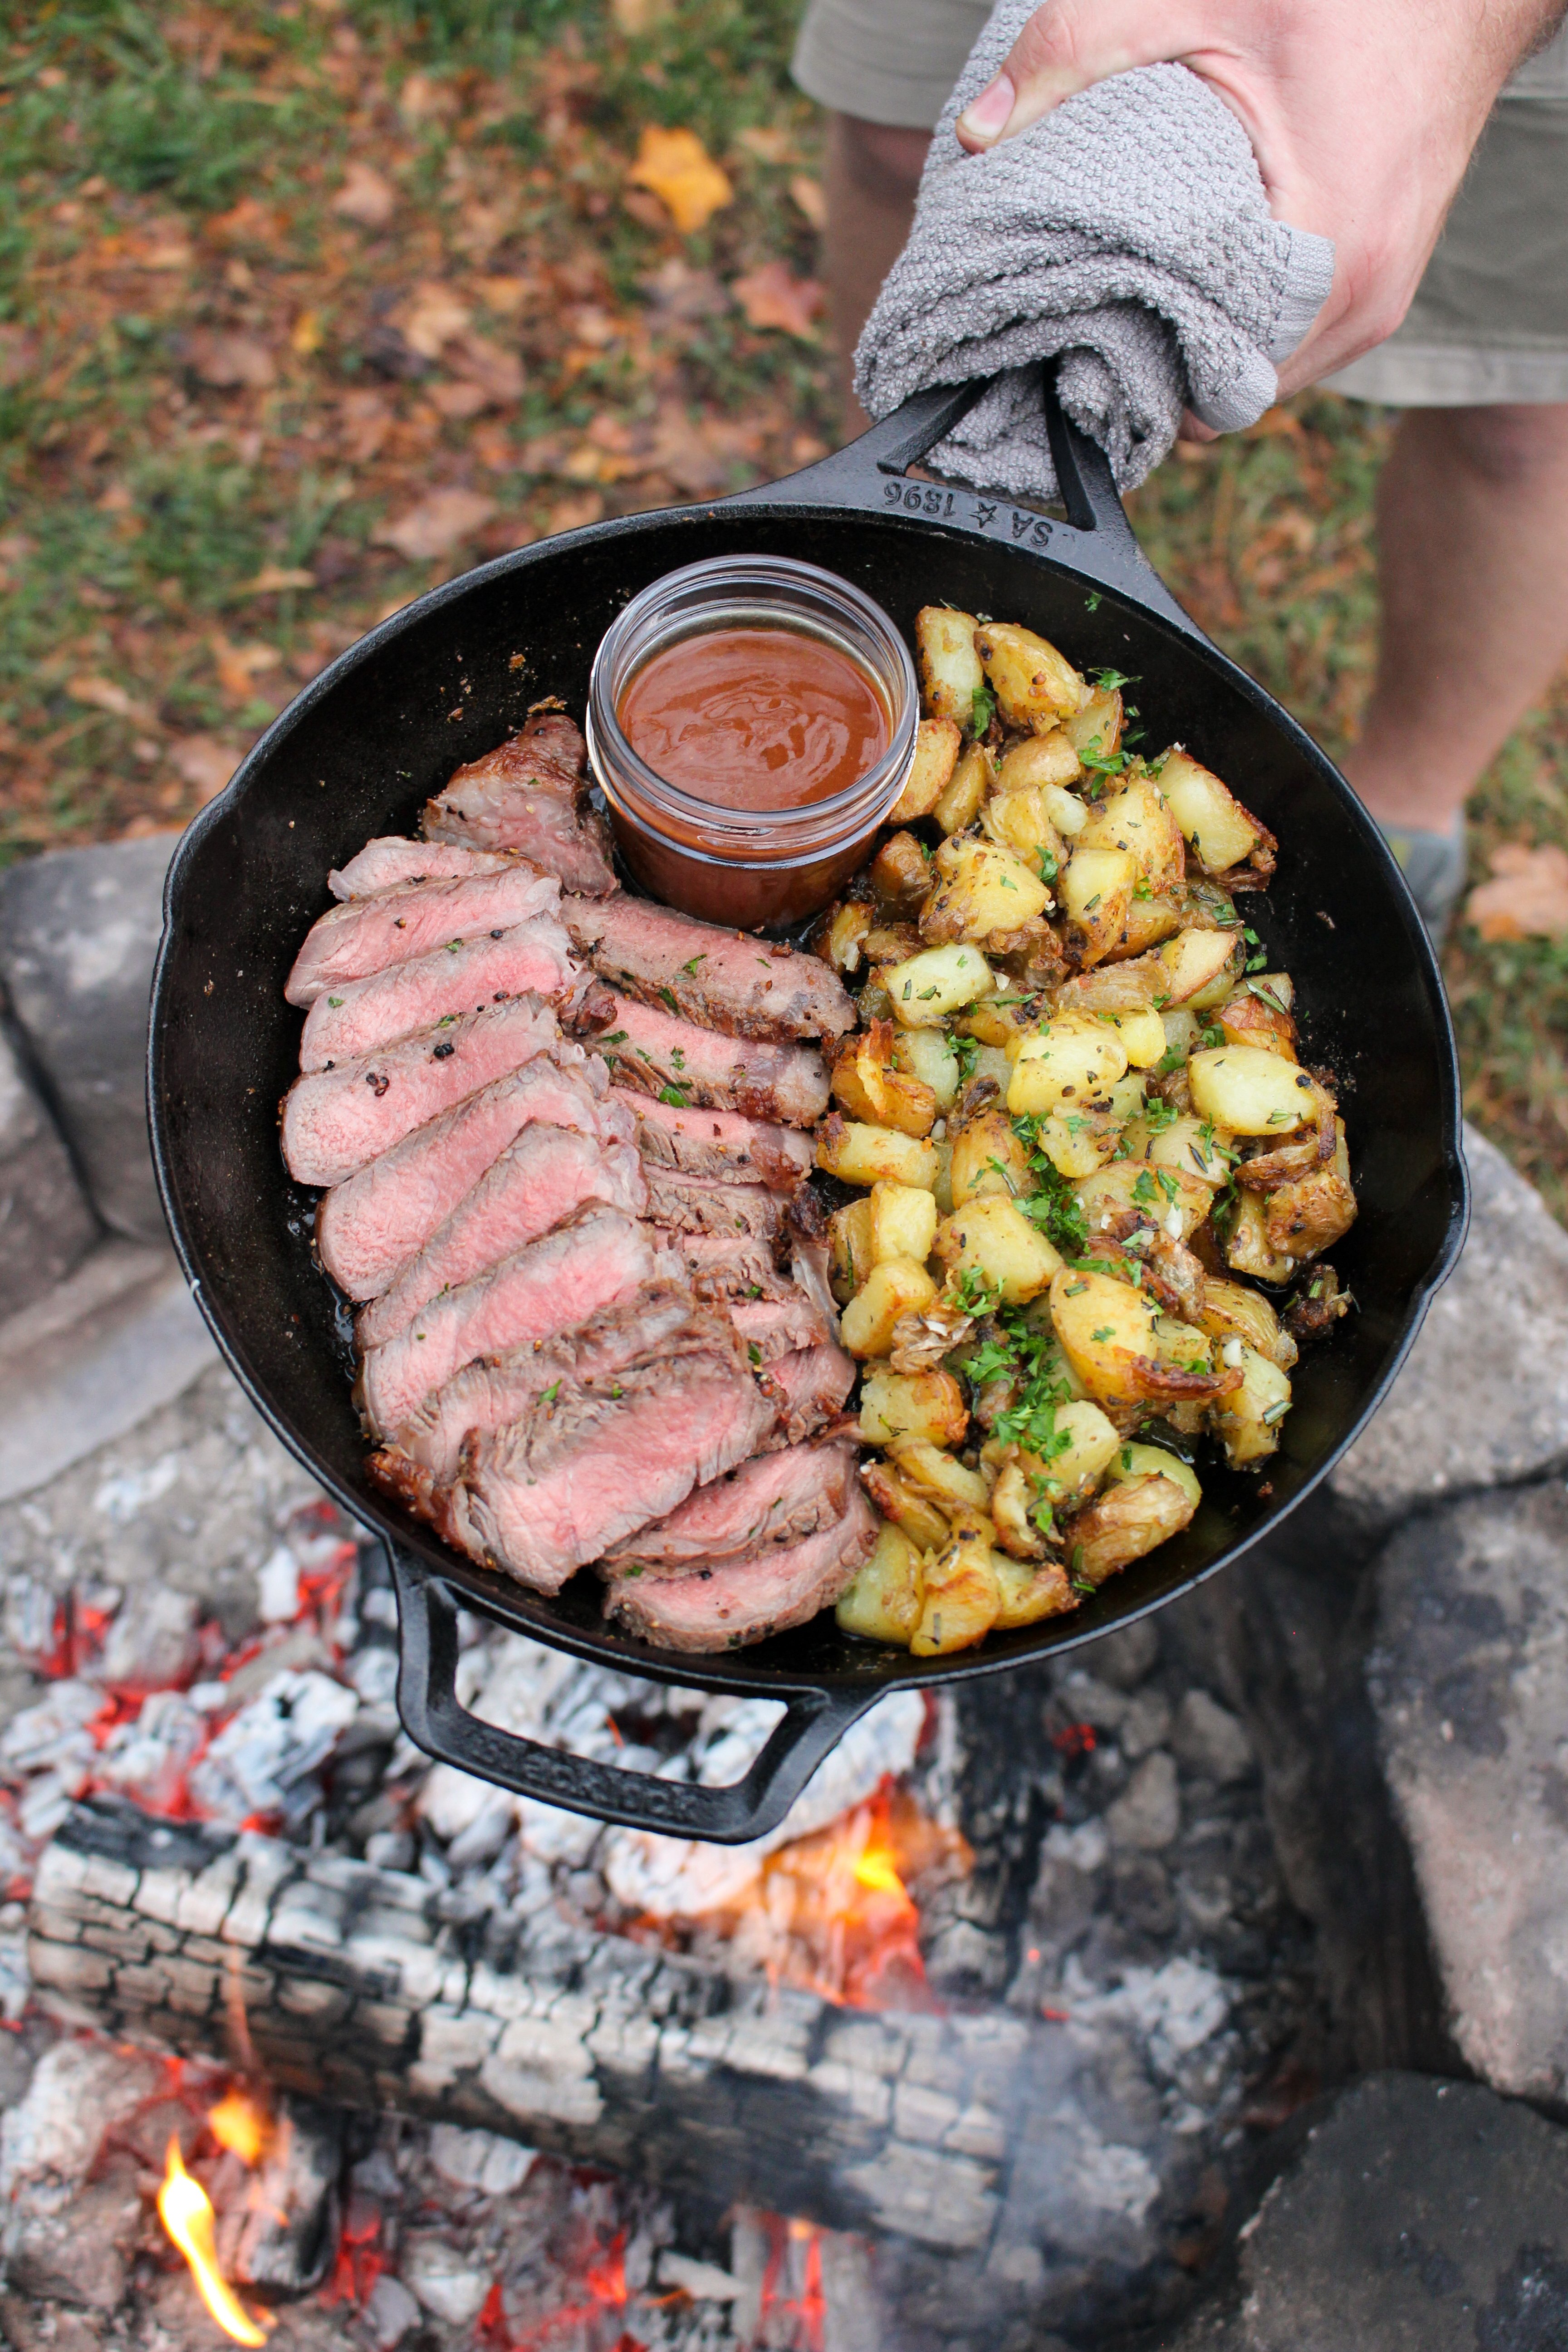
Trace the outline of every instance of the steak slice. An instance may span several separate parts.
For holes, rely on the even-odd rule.
[[[539,916],[523,924],[470,940],[452,940],[433,953],[392,966],[317,998],[308,1013],[300,1042],[300,1069],[306,1073],[321,1070],[483,1006],[530,992],[557,1005],[572,996],[579,979],[564,929],[550,917]]]
[[[857,1376],[855,1361],[837,1344],[824,1343],[783,1356],[767,1367],[767,1379],[780,1398],[779,1425],[773,1444],[793,1446],[833,1423],[842,1411]]]
[[[816,1046],[775,1045],[723,1036],[616,994],[613,1027],[595,1041],[617,1084],[654,1097],[667,1092],[682,1109],[692,1104],[742,1111],[760,1119],[775,1119],[792,1127],[808,1127],[826,1110],[829,1076],[821,1055]]]
[[[553,1011],[527,995],[422,1032],[326,1071],[300,1076],[291,1087],[282,1106],[282,1148],[286,1162],[296,1181],[313,1185],[340,1184],[420,1127],[492,1081],[555,1046],[560,1037]]]
[[[598,1565],[606,1580],[637,1574],[654,1579],[679,1578],[768,1557],[840,1520],[855,1486],[856,1447],[841,1439],[754,1456],[725,1477],[696,1490],[668,1517],[640,1529],[610,1549]]]
[[[679,1339],[662,1342],[654,1360],[584,1381],[563,1381],[553,1398],[542,1397],[525,1419],[466,1443],[458,1475],[447,1496],[441,1531],[473,1558],[500,1566],[535,1589],[552,1593],[574,1571],[650,1517],[666,1516],[698,1485],[709,1483],[749,1456],[772,1423],[773,1408],[748,1373],[734,1334],[722,1315],[696,1303]]]
[[[782,1212],[778,1197],[761,1185],[719,1183],[700,1178],[684,1176],[644,1162],[647,1203],[646,1213],[651,1222],[675,1232],[752,1237],[771,1243],[782,1227]]]
[[[302,945],[284,988],[288,1003],[303,1008],[331,989],[444,948],[451,940],[479,936],[557,911],[559,887],[554,877],[519,857],[500,869],[419,884],[411,884],[332,907],[315,922]]]
[[[431,844],[398,835],[372,839],[342,869],[330,872],[327,886],[339,901],[371,896],[400,886],[463,877],[476,872],[501,870],[512,862],[510,853],[477,851],[452,845]]]
[[[530,719],[521,730],[479,760],[458,769],[441,793],[426,803],[422,828],[427,839],[481,849],[519,851],[558,877],[566,888],[593,897],[616,889],[607,828],[588,803],[584,775],[586,751],[582,733],[563,713],[547,713]]]
[[[657,1279],[596,1310],[578,1326],[550,1339],[467,1365],[396,1430],[395,1442],[372,1462],[374,1475],[406,1496],[449,1486],[457,1475],[466,1438],[517,1422],[546,1392],[565,1379],[582,1382],[611,1377],[637,1361],[655,1361],[681,1337],[693,1312],[694,1296],[685,1283]]]
[[[723,1652],[753,1643],[805,1622],[837,1601],[876,1543],[879,1523],[875,1513],[857,1486],[850,1494],[843,1517],[796,1543],[757,1559],[677,1579],[620,1579],[608,1585],[605,1612],[654,1646],[689,1654]]]
[[[363,1410],[374,1433],[390,1435],[466,1363],[542,1340],[578,1323],[607,1301],[628,1294],[665,1269],[651,1230],[616,1210],[595,1205],[580,1212],[553,1232],[525,1244],[461,1286],[433,1300],[392,1339],[368,1354],[362,1367],[360,1391]]]
[[[772,1249],[753,1237],[672,1234],[667,1235],[669,1249],[678,1253],[694,1286],[704,1296],[719,1298],[750,1298],[784,1297],[789,1286],[787,1277],[779,1271]]]
[[[794,1129],[718,1109],[679,1108],[653,1096],[620,1089],[637,1118],[637,1146],[649,1163],[691,1175],[731,1182],[759,1182],[786,1193],[795,1191],[814,1164],[811,1141]]]
[[[355,1323],[358,1344],[365,1351],[385,1344],[438,1294],[455,1289],[530,1241],[536,1240],[582,1207],[599,1202],[637,1217],[647,1205],[640,1160],[628,1144],[602,1145],[591,1136],[552,1126],[532,1124],[505,1150],[394,1284],[363,1309]]]
[[[833,1342],[834,1331],[812,1299],[791,1284],[782,1297],[728,1302],[731,1318],[744,1343],[752,1364],[771,1365],[794,1352]]]
[[[594,902],[565,897],[562,911],[574,942],[604,977],[629,996],[676,1013],[701,1026],[736,1036],[789,1044],[807,1035],[839,1037],[855,1025],[855,1007],[834,970],[820,959],[785,945],[700,921],[648,900],[619,892]]]
[[[575,1129],[605,1143],[628,1141],[633,1127],[622,1106],[608,1095],[603,1064],[564,1040],[420,1128],[321,1198],[316,1212],[315,1244],[320,1264],[353,1299],[376,1297],[430,1239],[493,1161],[532,1122]]]

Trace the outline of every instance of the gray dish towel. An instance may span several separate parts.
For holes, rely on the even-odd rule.
[[[1059,358],[1057,383],[1068,414],[1109,452],[1119,485],[1132,488],[1169,453],[1184,404],[1219,431],[1252,424],[1277,396],[1276,367],[1300,342],[1331,289],[1332,242],[1272,220],[1252,147],[1237,117],[1194,73],[1171,63],[1129,70],[1076,95],[1025,131],[980,154],[966,154],[954,135],[955,118],[1000,68],[1037,0],[999,0],[936,127],[910,239],[886,281],[857,351],[857,390],[869,415],[879,419],[921,388],[991,376],[998,380],[927,459],[938,473],[1019,497],[1051,498],[1057,489],[1041,410],[1042,362]]]

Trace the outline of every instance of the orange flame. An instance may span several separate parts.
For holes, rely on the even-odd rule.
[[[255,2167],[266,2150],[272,2137],[270,2119],[264,2108],[237,2087],[231,2087],[208,2112],[207,2124],[219,2146],[240,2158],[247,2167]]]
[[[214,2240],[214,2209],[203,2188],[185,2171],[177,2138],[172,2136],[168,2145],[165,2177],[157,2200],[160,2218],[171,2240],[185,2258],[207,2311],[230,2339],[247,2347],[261,2347],[268,2336],[236,2297],[218,2267]]]

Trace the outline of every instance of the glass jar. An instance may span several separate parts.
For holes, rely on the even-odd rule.
[[[913,761],[919,716],[918,687],[910,651],[888,614],[852,583],[819,567],[785,558],[741,556],[712,559],[677,570],[651,584],[628,604],[600,642],[590,678],[586,730],[589,758],[626,866],[650,896],[700,919],[750,929],[783,930],[822,910],[853,873],[904,788]],[[656,774],[633,749],[616,717],[631,678],[648,660],[688,636],[744,627],[795,630],[819,638],[850,659],[869,678],[889,722],[887,750],[864,774],[832,796],[793,808],[739,809],[710,803]]]

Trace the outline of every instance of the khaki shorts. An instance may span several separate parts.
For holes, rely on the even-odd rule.
[[[1567,28],[1518,74],[1498,102],[1405,321],[1390,340],[1327,381],[1331,389],[1394,405],[1435,406],[1524,403],[1568,403],[1568,32]],[[809,0],[793,59],[795,79],[807,94],[826,107],[875,123],[929,129],[933,125],[990,11],[990,0]]]

